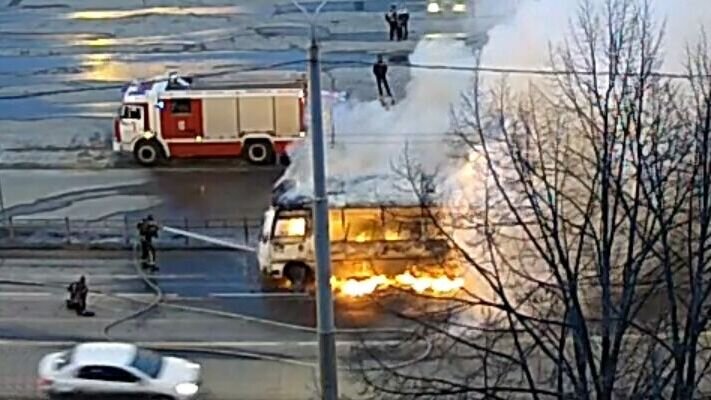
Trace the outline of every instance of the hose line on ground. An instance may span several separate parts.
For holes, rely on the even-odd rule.
[[[118,340],[109,333],[118,326],[143,315],[157,307],[215,316],[228,319],[235,319],[298,331],[317,334],[317,330],[313,327],[282,322],[276,320],[256,317],[244,314],[228,312],[206,308],[168,303],[161,289],[144,271],[137,254],[138,243],[133,242],[131,247],[133,265],[138,275],[155,294],[154,298],[150,301],[135,299],[98,290],[90,290],[91,294],[117,299],[126,300],[143,305],[140,309],[110,322],[102,330],[102,334],[106,340],[113,341]],[[340,370],[353,372],[374,370],[386,368],[391,369],[401,369],[418,363],[426,359],[431,353],[433,349],[433,344],[431,340],[415,330],[396,328],[348,328],[344,329],[336,329],[335,334],[360,334],[389,333],[414,334],[425,343],[425,349],[417,357],[392,365],[383,365],[377,368],[351,368],[339,367]],[[232,350],[210,349],[196,345],[188,347],[170,347],[160,346],[160,350],[178,351],[212,355],[252,358],[266,361],[270,361],[305,367],[314,368],[319,367],[316,363],[300,360],[284,355],[276,355],[244,350]],[[64,288],[63,285],[31,281],[6,280],[0,279],[0,284],[55,288]]]

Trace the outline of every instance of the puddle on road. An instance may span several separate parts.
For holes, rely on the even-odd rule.
[[[164,72],[165,67],[157,64],[128,62],[116,60],[112,54],[96,53],[98,54],[85,54],[80,56],[80,62],[83,67],[88,67],[79,75],[81,80],[108,82],[124,82],[132,80],[139,74],[158,75]]]
[[[67,19],[90,20],[103,20],[131,18],[158,15],[181,16],[223,16],[240,14],[244,14],[248,11],[243,7],[231,6],[217,6],[215,7],[154,7],[133,9],[121,10],[89,10],[73,12],[65,15]]]

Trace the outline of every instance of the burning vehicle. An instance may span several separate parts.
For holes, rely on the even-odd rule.
[[[347,180],[329,179],[329,221],[332,271],[331,284],[337,294],[352,297],[363,296],[389,288],[397,288],[431,295],[452,294],[463,286],[462,269],[450,242],[434,222],[442,210],[425,204],[412,192],[392,190],[392,183],[386,176],[369,175]],[[313,225],[311,193],[292,180],[282,179],[275,187],[271,208],[266,211],[257,251],[260,270],[268,279],[284,279],[296,288],[304,288],[313,281],[316,269],[312,229]],[[381,196],[383,188],[390,188],[385,196]]]

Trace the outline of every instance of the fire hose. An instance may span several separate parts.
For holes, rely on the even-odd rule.
[[[108,340],[113,340],[109,332],[117,326],[138,317],[159,306],[165,308],[239,320],[304,332],[317,333],[316,329],[312,327],[282,322],[276,320],[256,317],[244,314],[227,312],[206,308],[168,303],[158,285],[150,279],[141,266],[138,257],[138,244],[134,243],[132,247],[133,263],[136,272],[146,284],[156,295],[151,301],[131,300],[146,305],[140,309],[114,321],[104,327],[103,331],[104,337]],[[360,369],[348,368],[340,368],[341,370],[354,371],[368,371],[382,368],[399,369],[418,363],[425,359],[431,354],[433,347],[432,341],[415,331],[411,330],[392,328],[352,328],[350,329],[337,329],[336,334],[400,333],[407,334],[414,334],[425,343],[425,350],[415,358],[391,365],[382,364],[381,368],[364,368]],[[257,358],[267,361],[274,361],[313,368],[317,368],[318,364],[297,360],[284,356],[266,355],[262,353],[247,351],[223,350],[207,349],[197,346],[193,348],[172,349],[163,347],[161,349],[193,352],[197,353]],[[172,233],[246,252],[255,252],[255,248],[171,227],[163,226],[162,230]]]
[[[126,300],[144,305],[139,309],[113,321],[102,328],[102,336],[109,341],[117,340],[110,332],[120,325],[137,318],[158,307],[208,315],[230,319],[235,319],[275,327],[279,327],[302,332],[317,333],[315,328],[308,326],[286,323],[271,319],[257,317],[239,313],[234,313],[199,307],[168,303],[160,287],[146,274],[141,265],[138,255],[138,243],[134,242],[131,247],[133,265],[139,277],[155,294],[154,298],[149,301],[124,297],[99,290],[89,290],[94,295]],[[177,347],[148,345],[144,347],[160,350],[176,351],[225,356],[243,357],[284,363],[317,369],[317,363],[300,360],[284,355],[265,354],[260,352],[240,350],[223,350],[196,346],[183,346]],[[398,369],[419,363],[428,357],[434,348],[430,339],[413,330],[397,328],[351,328],[349,329],[337,329],[335,334],[352,334],[397,333],[415,335],[425,343],[425,350],[415,358],[391,365],[381,364],[380,368],[348,368],[340,367],[339,369],[353,372],[374,370],[383,368]],[[188,237],[245,252],[256,252],[253,247],[186,231],[181,229],[164,226],[163,230],[170,233]],[[7,280],[0,279],[0,283],[6,284],[55,288],[64,288],[63,285],[55,285],[43,282],[29,281]]]
[[[134,242],[131,247],[133,265],[138,275],[143,281],[155,294],[154,298],[149,301],[129,298],[98,290],[89,290],[94,295],[125,300],[144,305],[140,309],[110,322],[102,330],[102,336],[107,340],[117,340],[109,332],[120,325],[143,315],[157,307],[202,314],[231,319],[238,319],[243,321],[304,332],[317,333],[315,328],[308,326],[286,323],[271,319],[261,318],[239,313],[234,313],[199,307],[167,303],[161,289],[145,272],[140,264],[137,252],[138,244]],[[222,350],[196,346],[183,346],[177,347],[148,345],[144,347],[160,350],[177,351],[213,355],[243,357],[284,363],[317,369],[317,363],[300,360],[284,355],[265,354],[260,352],[239,350]],[[398,333],[414,335],[425,343],[425,350],[415,358],[391,365],[382,364],[377,368],[347,368],[341,367],[338,369],[354,372],[360,371],[364,372],[383,368],[398,369],[419,363],[428,357],[434,348],[430,339],[413,330],[394,328],[351,328],[349,329],[337,329],[335,334]],[[170,227],[162,227],[167,232],[177,234],[247,252],[254,252],[255,248]],[[34,281],[24,281],[0,279],[0,283],[15,285],[55,288],[64,288],[64,286]]]

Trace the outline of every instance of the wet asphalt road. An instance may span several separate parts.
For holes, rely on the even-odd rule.
[[[160,270],[151,276],[162,290],[168,303],[206,308],[307,327],[315,327],[315,303],[312,294],[294,293],[271,285],[263,288],[255,259],[242,253],[226,251],[165,251],[159,253]],[[68,283],[83,274],[93,289],[149,301],[154,294],[137,273],[129,252],[87,252],[64,251],[44,252],[0,251],[0,299],[12,300],[21,304],[25,301],[41,299],[47,301],[61,297]],[[350,299],[336,296],[336,326],[340,329],[403,326],[402,321],[397,320],[386,308],[396,306],[400,300],[407,302],[413,299],[406,295],[401,299],[389,299],[381,304],[369,299]],[[16,286],[2,280],[46,283],[50,287]],[[182,339],[187,340],[192,337],[188,331]],[[220,338],[225,341],[229,334]]]
[[[161,349],[166,353],[190,358],[202,364],[204,372],[204,389],[199,399],[296,400],[313,398],[317,342],[313,329],[315,306],[311,296],[281,292],[259,293],[260,286],[253,260],[239,254],[221,251],[186,251],[164,252],[159,255],[161,270],[152,276],[165,295],[162,306],[105,331],[108,324],[139,311],[156,296],[136,272],[129,252],[58,252],[0,251],[0,398],[25,399],[40,399],[35,387],[37,363],[43,354],[65,348],[76,342],[106,340],[106,332],[111,340],[133,342]],[[380,328],[406,325],[371,304],[364,302],[336,301],[336,320],[338,329],[366,327],[367,331],[341,333],[337,335],[337,345],[342,367],[347,367],[350,348],[361,344],[361,340],[390,342],[403,335],[397,332],[376,332]],[[86,275],[91,290],[102,292],[89,294],[89,308],[97,314],[90,318],[79,317],[64,308],[65,286],[80,275]],[[343,392],[358,397],[359,383],[358,377],[342,371],[340,378]],[[204,347],[220,351],[222,355],[180,350]],[[209,310],[223,312],[214,316]],[[175,307],[189,306],[190,310]],[[236,351],[238,355],[224,355]]]

